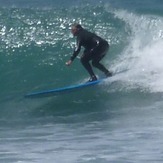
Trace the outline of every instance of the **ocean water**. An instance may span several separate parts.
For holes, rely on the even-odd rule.
[[[4,1],[0,0],[0,91],[0,162],[5,163],[120,163],[150,163],[163,162],[163,67],[163,0],[105,0],[101,1],[93,0],[71,0],[67,1],[63,0],[49,0],[45,1],[41,0],[8,0]],[[65,63],[71,55],[75,46],[75,41],[70,32],[71,24],[75,22],[81,23],[87,29],[97,34],[109,41],[110,47],[109,52],[102,62],[115,74],[112,78],[108,78],[103,84],[67,94],[45,98],[27,99],[23,97],[26,93],[65,86],[83,82],[89,77],[77,58],[70,67],[66,67]],[[96,69],[96,74],[100,77],[104,75]]]

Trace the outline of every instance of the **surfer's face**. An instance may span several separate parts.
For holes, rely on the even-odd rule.
[[[72,36],[76,36],[78,31],[78,29],[76,27],[72,26],[71,31],[71,33],[74,35]]]

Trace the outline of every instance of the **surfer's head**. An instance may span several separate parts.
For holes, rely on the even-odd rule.
[[[75,37],[81,29],[83,29],[81,25],[76,23],[72,25],[71,28],[71,32]]]

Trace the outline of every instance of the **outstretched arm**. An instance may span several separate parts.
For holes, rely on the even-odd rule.
[[[66,62],[66,65],[69,66],[72,64],[71,58],[70,60]]]
[[[68,66],[71,65],[73,61],[79,53],[81,49],[81,44],[79,40],[77,42],[77,48],[75,49],[73,54],[70,58],[70,60],[66,62],[67,67]]]

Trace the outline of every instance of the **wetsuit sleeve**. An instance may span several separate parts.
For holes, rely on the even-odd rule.
[[[79,40],[77,40],[77,45],[76,49],[75,49],[73,54],[70,59],[72,60],[70,61],[73,61],[79,53],[81,49],[81,41]]]

